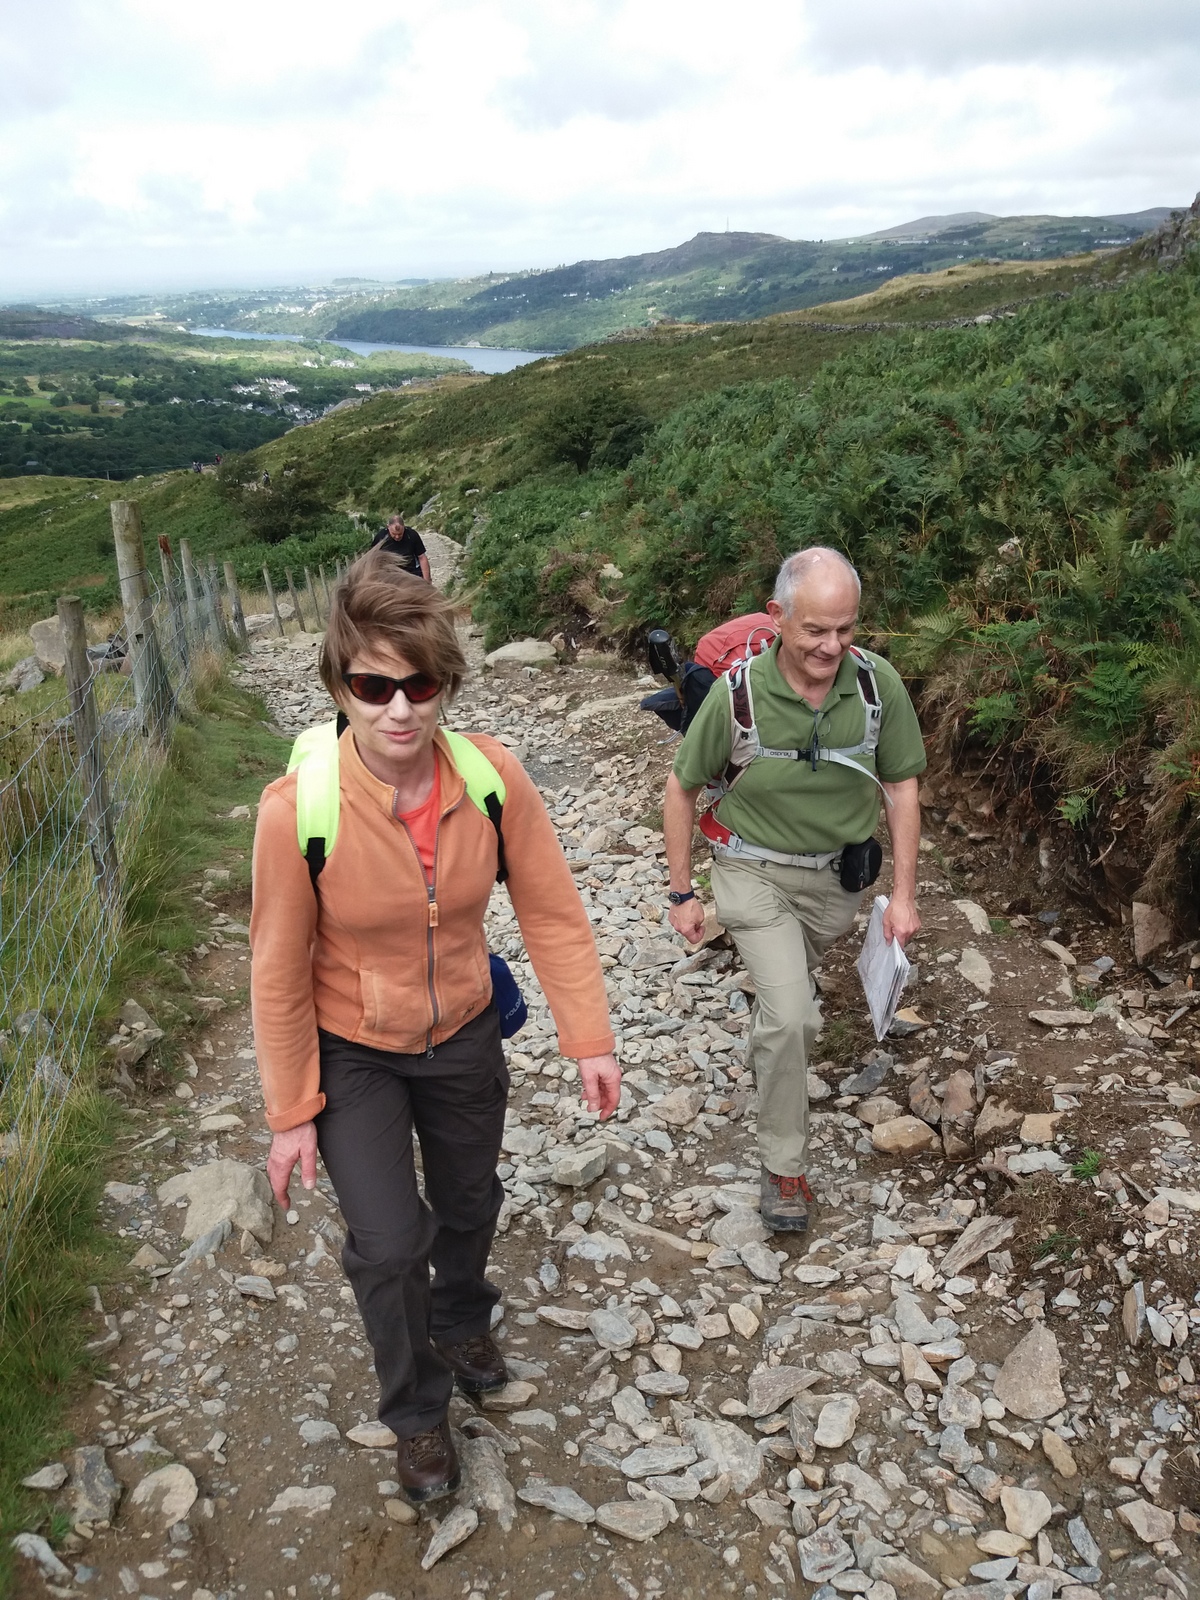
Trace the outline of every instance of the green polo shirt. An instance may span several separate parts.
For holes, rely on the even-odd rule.
[[[926,768],[926,754],[915,710],[899,675],[886,660],[870,654],[883,707],[879,743],[873,758],[864,754],[852,758],[866,769],[861,777],[838,763],[791,760],[759,759],[753,761],[718,807],[718,820],[750,843],[789,853],[823,853],[869,838],[877,826],[881,793],[865,772],[872,769],[883,782],[899,782],[920,774]],[[810,748],[815,725],[820,748],[848,748],[862,743],[865,731],[864,709],[858,691],[856,662],[847,654],[819,711],[791,689],[778,667],[778,642],[765,654],[754,659],[750,668],[755,720],[763,748]],[[688,791],[706,784],[725,770],[731,748],[728,680],[720,680],[710,691],[678,749],[673,769],[680,784]]]

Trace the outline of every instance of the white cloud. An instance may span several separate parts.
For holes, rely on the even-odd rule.
[[[906,0],[747,0],[737,9],[709,0],[361,0],[340,13],[314,0],[209,0],[201,9],[170,0],[8,0],[0,16],[0,299],[51,293],[57,288],[296,281],[323,274],[409,275],[510,268],[659,248],[724,224],[800,237],[841,237],[937,210],[1115,212],[1189,200],[1200,179],[1199,11],[1192,0]]]

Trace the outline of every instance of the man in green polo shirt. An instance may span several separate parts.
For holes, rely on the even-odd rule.
[[[881,657],[850,652],[858,621],[860,583],[851,564],[835,550],[812,547],[785,560],[767,609],[780,632],[776,643],[748,667],[754,722],[762,751],[744,767],[702,826],[714,847],[712,881],[718,917],[733,937],[756,988],[748,1057],[757,1085],[762,1219],[774,1231],[806,1231],[813,1198],[807,1181],[808,1061],[821,1021],[812,974],[828,946],[851,928],[864,891],[848,892],[840,882],[842,848],[868,841],[877,825],[882,789],[893,855],[893,890],[884,921],[884,934],[905,944],[918,930],[916,871],[920,832],[918,777],[927,763],[916,712],[897,672]],[[704,918],[691,881],[692,836],[698,799],[705,785],[726,773],[734,743],[728,678],[714,684],[679,748],[664,799],[664,832],[670,880],[670,924],[692,943],[700,936]],[[869,696],[872,686],[880,703],[877,744],[870,737]],[[870,665],[863,692],[859,655]]]

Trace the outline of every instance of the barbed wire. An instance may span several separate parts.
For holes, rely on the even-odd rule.
[[[166,726],[195,700],[196,669],[206,651],[226,649],[225,637],[214,639],[213,614],[189,613],[174,587],[147,575],[153,631],[132,638],[123,624],[104,647],[91,647],[92,683],[99,729],[98,760],[86,761],[78,740],[69,693],[59,694],[32,714],[0,730],[0,1285],[6,1277],[18,1236],[37,1195],[75,1084],[88,1057],[90,1037],[117,953],[121,930],[119,875],[131,865],[164,756]],[[153,683],[165,667],[167,707],[138,705],[135,684]],[[110,829],[119,880],[113,881],[96,818]],[[162,666],[148,659],[158,644]]]

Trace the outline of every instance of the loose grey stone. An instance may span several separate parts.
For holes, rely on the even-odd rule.
[[[627,1478],[637,1479],[659,1474],[668,1474],[690,1466],[698,1459],[696,1449],[689,1445],[651,1445],[632,1451],[622,1462],[622,1469]]]
[[[291,1511],[299,1511],[309,1517],[329,1511],[336,1494],[336,1488],[328,1485],[315,1485],[310,1487],[290,1486],[279,1492],[267,1511],[267,1515],[280,1514]]]
[[[983,1459],[981,1450],[969,1442],[961,1425],[951,1424],[946,1426],[939,1441],[938,1454],[940,1459],[959,1472],[965,1472],[968,1467],[980,1463]]]
[[[855,1566],[856,1559],[850,1544],[835,1530],[826,1526],[796,1543],[803,1576],[809,1583],[825,1583],[837,1574]]]
[[[673,1513],[663,1501],[656,1497],[648,1500],[608,1502],[596,1508],[595,1521],[606,1531],[636,1542],[645,1542],[661,1533],[669,1524]]]
[[[265,1173],[235,1160],[219,1160],[193,1170],[177,1174],[159,1187],[158,1198],[161,1205],[170,1205],[182,1198],[189,1201],[183,1232],[185,1240],[193,1241],[223,1221],[229,1221],[235,1229],[248,1231],[262,1242],[269,1243],[273,1232],[272,1194]]]
[[[729,1211],[716,1219],[711,1226],[709,1236],[712,1242],[722,1248],[737,1250],[748,1244],[765,1242],[770,1235],[758,1211],[742,1206]]]
[[[990,993],[994,982],[994,975],[990,963],[974,946],[967,946],[962,951],[957,969],[964,979],[986,996]]]
[[[151,1516],[165,1528],[186,1518],[198,1495],[196,1480],[190,1471],[180,1463],[172,1463],[149,1474],[136,1485],[129,1498],[130,1506]]]
[[[938,1271],[947,1280],[959,1274],[987,1254],[1001,1249],[1016,1230],[1016,1219],[987,1215],[972,1220],[950,1248],[938,1266]]]
[[[1101,1562],[1101,1550],[1083,1517],[1078,1516],[1068,1521],[1066,1528],[1067,1534],[1076,1553],[1084,1564],[1090,1567],[1098,1567]]]
[[[45,1538],[28,1532],[17,1534],[11,1544],[18,1554],[37,1565],[46,1579],[61,1584],[71,1584],[73,1574],[58,1558]]]
[[[517,1124],[505,1129],[502,1139],[502,1148],[506,1153],[528,1158],[539,1156],[546,1144],[546,1131],[539,1127],[528,1127]]]
[[[623,1350],[631,1348],[636,1341],[636,1329],[622,1314],[605,1309],[598,1309],[587,1316],[587,1326],[598,1344],[604,1349]]]
[[[623,1239],[596,1231],[569,1245],[567,1252],[568,1257],[602,1263],[615,1256],[627,1261],[632,1261],[632,1254],[629,1244]]]
[[[66,1466],[61,1463],[52,1463],[21,1480],[22,1486],[31,1489],[47,1491],[56,1491],[67,1481],[68,1473]]]
[[[611,1406],[616,1420],[629,1428],[634,1429],[650,1421],[650,1415],[643,1393],[632,1387],[624,1387],[613,1395]]]
[[[215,1255],[223,1249],[232,1232],[232,1225],[228,1219],[223,1219],[198,1237],[187,1249],[172,1269],[171,1278],[178,1278],[186,1275],[189,1269],[198,1264],[203,1264],[209,1254]],[[273,1292],[271,1298],[275,1297]]]
[[[266,1302],[273,1302],[277,1299],[275,1290],[270,1280],[265,1277],[254,1275],[244,1275],[235,1279],[234,1286],[243,1297],[256,1299]]]
[[[822,1407],[814,1436],[816,1445],[821,1448],[836,1449],[847,1443],[853,1436],[860,1410],[859,1403],[852,1396],[844,1395],[834,1398]]]
[[[870,1564],[871,1575],[885,1583],[890,1583],[902,1600],[940,1600],[944,1592],[943,1585],[917,1564],[902,1555],[878,1556]],[[957,1595],[960,1591],[952,1591]]]
[[[940,1318],[933,1322],[928,1319],[915,1297],[904,1292],[896,1297],[892,1311],[902,1342],[920,1346],[938,1343],[957,1334],[957,1325],[947,1318]]]
[[[582,1147],[555,1154],[551,1159],[551,1175],[554,1182],[560,1186],[573,1187],[587,1186],[604,1175],[608,1158],[607,1146],[600,1144]]]
[[[299,1430],[301,1438],[306,1445],[318,1445],[340,1441],[340,1432],[336,1425],[331,1422],[323,1420],[311,1419],[302,1423]]]
[[[748,1387],[747,1414],[753,1418],[761,1418],[777,1412],[798,1395],[805,1392],[821,1381],[821,1373],[793,1366],[780,1366],[751,1374]]]
[[[1144,1544],[1156,1544],[1171,1538],[1175,1529],[1175,1519],[1172,1512],[1156,1507],[1141,1499],[1136,1499],[1116,1507],[1116,1515]]]
[[[680,1437],[695,1449],[700,1457],[709,1459],[714,1463],[719,1474],[728,1473],[735,1493],[744,1494],[758,1482],[763,1473],[763,1461],[755,1441],[733,1423],[695,1418],[684,1420],[680,1426]]]
[[[111,1521],[121,1494],[121,1485],[108,1467],[104,1450],[99,1446],[84,1446],[73,1450],[67,1458],[72,1481],[69,1500],[73,1522]]]
[[[956,1424],[966,1429],[980,1428],[983,1420],[982,1404],[979,1398],[969,1390],[955,1385],[948,1385],[939,1399],[938,1416],[943,1425]]]
[[[514,1489],[504,1469],[502,1450],[492,1438],[483,1437],[456,1437],[454,1441],[462,1469],[461,1500],[478,1511],[487,1511],[493,1513],[503,1531],[509,1532],[517,1519]]]
[[[472,1507],[459,1505],[449,1512],[438,1528],[421,1561],[422,1570],[429,1571],[445,1555],[467,1539],[479,1526],[478,1512]]]
[[[673,1501],[689,1502],[701,1496],[702,1486],[700,1480],[688,1471],[675,1475],[653,1475],[644,1480],[647,1487],[665,1495]]]
[[[1041,1490],[1028,1490],[1006,1485],[1001,1491],[1001,1502],[1008,1531],[1026,1539],[1033,1539],[1050,1520],[1052,1513],[1052,1503]]]
[[[584,1525],[594,1522],[596,1518],[596,1510],[571,1487],[553,1485],[537,1480],[532,1480],[517,1491],[518,1498],[524,1502],[544,1509]]]
[[[681,1374],[673,1374],[663,1371],[645,1373],[635,1379],[635,1385],[642,1393],[658,1397],[681,1397],[687,1394],[691,1384],[687,1377]]]
[[[739,1247],[738,1253],[742,1262],[756,1279],[768,1283],[777,1283],[781,1281],[781,1267],[773,1252],[765,1244],[753,1241]]]
[[[1062,1409],[1067,1402],[1061,1384],[1061,1360],[1055,1336],[1044,1323],[1035,1322],[1025,1336],[1008,1355],[994,1384],[995,1397],[1014,1415],[1028,1421],[1043,1421]]]
[[[1009,1170],[1017,1175],[1026,1176],[1041,1172],[1059,1176],[1069,1170],[1068,1165],[1056,1151],[1048,1149],[1026,1150],[1007,1159]]]
[[[379,1422],[357,1424],[348,1430],[345,1438],[361,1447],[371,1449],[394,1448],[398,1440],[392,1429]]]
[[[882,1517],[890,1508],[892,1503],[892,1495],[883,1485],[851,1462],[835,1463],[830,1475],[832,1481],[846,1488],[852,1499],[866,1505]]]

